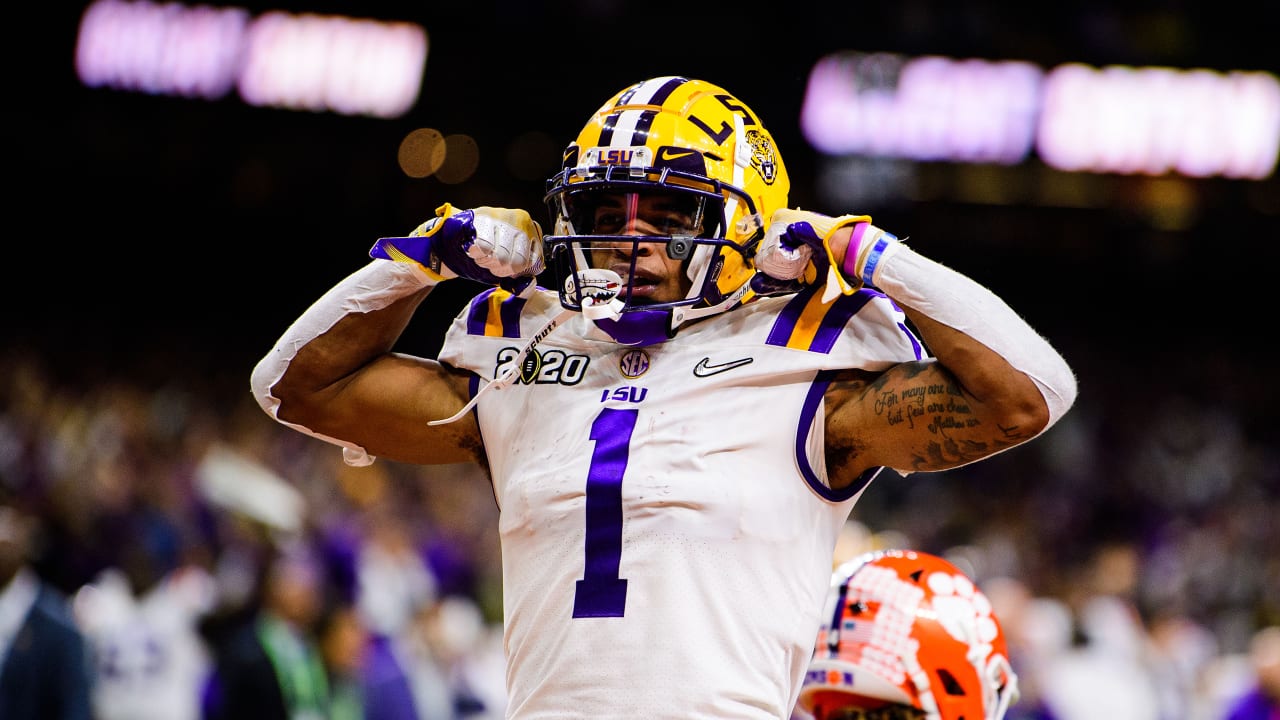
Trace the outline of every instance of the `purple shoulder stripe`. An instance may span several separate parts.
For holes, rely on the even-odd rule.
[[[833,304],[832,308],[826,313],[814,338],[809,347],[810,351],[826,354],[830,352],[850,318],[860,310],[872,297],[869,293],[860,291],[850,295],[841,295]]]
[[[476,296],[470,302],[467,314],[467,332],[471,335],[518,338],[520,331],[520,316],[527,300],[502,289],[496,287],[487,289]]]
[[[826,354],[831,351],[847,323],[876,293],[862,289],[853,295],[841,296],[822,312],[821,319],[815,327],[811,318],[806,325],[801,323],[807,309],[820,301],[821,286],[810,286],[796,294],[780,312],[766,340],[767,345],[801,347],[809,351]]]
[[[767,339],[766,344],[785,347],[794,331],[805,308],[817,290],[814,285],[803,289],[794,295],[778,315]]]

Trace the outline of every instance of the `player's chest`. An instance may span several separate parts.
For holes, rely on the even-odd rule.
[[[563,417],[595,416],[601,408],[631,409],[689,419],[722,416],[727,406],[754,406],[771,394],[786,391],[787,381],[779,376],[785,368],[777,365],[776,353],[750,348],[711,350],[665,345],[658,348],[618,348],[602,353],[571,347],[548,347],[522,355],[519,348],[513,345],[493,350],[493,372],[496,377],[516,365],[518,378],[503,393],[505,403],[552,408]],[[512,396],[523,393],[527,397],[518,401]]]
[[[786,363],[777,351],[742,346],[708,350],[694,347],[624,348],[595,354],[566,347],[543,348],[522,358],[516,346],[494,350],[494,372],[501,373],[512,362],[519,362],[519,381],[487,396],[479,411],[488,446],[499,437],[504,445],[536,448],[539,455],[580,455],[586,449],[598,449],[623,437],[634,453],[647,449],[674,457],[739,448],[745,442],[791,437],[778,431],[799,415],[817,371]]]

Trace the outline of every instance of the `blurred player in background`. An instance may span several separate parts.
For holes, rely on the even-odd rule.
[[[860,214],[832,217],[788,207],[789,176],[771,136],[748,106],[723,88],[701,80],[669,76],[625,87],[593,113],[548,184],[546,199],[554,234],[546,237],[526,210],[444,205],[408,237],[380,238],[369,252],[375,258],[313,303],[255,366],[250,385],[259,403],[276,421],[343,448],[347,462],[478,463],[488,471],[500,512],[509,718],[786,719],[795,704],[813,647],[837,536],[858,496],[885,466],[904,474],[960,467],[1025,443],[1051,427],[1075,402],[1076,378],[1061,356],[1002,300],[976,282],[919,254]],[[396,341],[436,286],[459,276],[490,285],[456,316],[436,360],[396,353]],[[551,290],[534,282],[547,269]]]
[[[1001,720],[1018,697],[1017,677],[1010,664],[1003,631],[986,596],[965,573],[948,561],[928,553],[906,550],[879,550],[849,560],[835,570],[814,655],[801,692],[795,717],[817,720]]]

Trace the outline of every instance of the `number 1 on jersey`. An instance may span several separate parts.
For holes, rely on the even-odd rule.
[[[622,512],[621,489],[629,457],[629,445],[639,410],[604,408],[592,424],[590,438],[595,442],[586,487],[585,562],[584,578],[577,581],[573,617],[623,617],[625,608],[627,580],[619,577],[622,536]]]

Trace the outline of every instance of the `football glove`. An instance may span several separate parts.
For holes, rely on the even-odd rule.
[[[380,238],[369,251],[371,257],[419,264],[437,280],[462,277],[486,284],[508,287],[521,284],[514,280],[535,276],[544,269],[541,228],[525,210],[488,207],[458,210],[447,203],[437,209],[435,217],[416,228],[409,236]]]
[[[752,287],[761,294],[775,294],[821,282],[827,283],[823,301],[830,301],[837,294],[851,294],[864,284],[863,271],[868,261],[873,259],[870,250],[880,238],[898,239],[890,234],[870,224],[871,217],[863,215],[848,215],[833,217],[807,211],[782,208],[775,211],[754,259],[756,268],[767,277],[753,277]],[[855,225],[844,263],[837,263],[830,246],[830,240],[836,230],[851,225]]]

